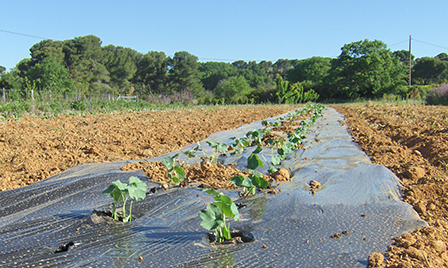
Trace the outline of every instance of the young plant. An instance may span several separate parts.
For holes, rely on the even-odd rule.
[[[259,167],[259,166],[264,167],[263,162],[259,159],[258,154],[262,151],[262,147],[257,147],[255,151],[249,156],[247,163],[248,169],[253,171],[249,176],[245,177],[238,175],[234,176],[231,180],[232,183],[239,187],[244,186],[244,195],[249,195],[251,192],[254,196],[256,189],[264,189],[268,187],[269,183],[268,181],[264,179],[260,172],[254,172],[255,169]]]
[[[214,196],[214,202],[207,205],[206,210],[200,210],[199,215],[202,219],[201,226],[208,230],[214,230],[216,234],[218,242],[222,242],[227,239],[231,239],[230,226],[230,221],[227,225],[226,221],[226,217],[232,218],[236,221],[239,221],[239,212],[237,207],[230,198],[222,193],[217,191],[213,189],[204,189],[203,191]]]
[[[215,151],[212,157],[214,159],[212,159],[215,164],[217,164],[217,159],[219,155],[219,154],[223,154],[227,152],[228,150],[228,148],[226,144],[225,143],[221,143],[212,141],[207,141],[207,142]]]
[[[175,160],[178,156],[180,154],[177,154],[172,157],[168,156],[163,159],[162,164],[166,166],[168,170],[167,171],[167,175],[170,180],[170,183],[179,183],[183,180],[185,179],[186,175],[184,170],[181,166],[175,165]]]
[[[115,220],[119,221],[117,210],[117,206],[119,202],[123,201],[123,205],[122,214],[123,222],[131,222],[132,218],[132,208],[133,198],[137,201],[146,197],[146,183],[142,182],[139,178],[132,176],[129,179],[129,184],[123,183],[118,180],[112,183],[107,189],[102,192],[102,195],[109,194],[114,199],[112,215]],[[129,213],[127,216],[126,209],[126,203],[129,198],[131,200],[129,209]]]
[[[188,161],[191,157],[192,158],[196,156],[196,150],[192,149],[190,150],[189,150],[185,152],[183,152],[187,157],[186,165],[187,164],[188,166]]]
[[[250,145],[248,139],[244,137],[240,138],[232,137],[230,139],[234,140],[236,142],[230,146],[234,149],[234,154],[241,154],[244,148],[249,146]]]
[[[269,182],[265,179],[262,177],[261,173],[257,172],[253,172],[253,173],[246,177],[239,175],[234,176],[231,180],[232,183],[239,187],[243,186],[244,188],[244,196],[246,196],[250,194],[255,195],[256,188],[257,189],[265,189],[269,186]]]
[[[250,131],[246,133],[246,136],[248,140],[252,143],[256,145],[260,145],[265,134],[268,130],[264,129],[255,129],[252,131]]]

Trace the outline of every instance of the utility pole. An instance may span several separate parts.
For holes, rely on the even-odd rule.
[[[411,48],[412,38],[410,34],[409,39],[409,87],[411,87],[412,75],[412,57]]]

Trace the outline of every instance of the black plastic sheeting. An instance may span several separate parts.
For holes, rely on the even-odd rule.
[[[240,208],[241,222],[231,222],[231,228],[254,235],[255,242],[233,245],[211,246],[207,239],[208,230],[201,228],[198,213],[213,199],[198,188],[172,188],[168,190],[159,190],[142,201],[134,202],[133,214],[137,219],[129,223],[119,223],[95,216],[92,211],[110,210],[112,199],[108,196],[101,196],[101,192],[113,181],[118,179],[127,183],[130,176],[137,176],[144,181],[145,177],[142,171],[122,172],[119,168],[132,161],[87,165],[83,165],[29,186],[0,193],[0,267],[280,267],[366,267],[369,253],[386,251],[393,238],[418,227],[427,225],[409,205],[401,201],[400,184],[395,175],[384,167],[372,164],[367,156],[351,141],[351,137],[343,123],[343,117],[333,109],[327,108],[308,133],[302,150],[295,150],[281,165],[292,172],[292,181],[279,186],[277,195],[259,193],[255,196],[244,199],[239,198],[237,191],[225,192],[237,202],[246,206]],[[261,121],[237,129],[213,134],[207,140],[232,143],[231,136],[241,137],[254,128],[261,128]],[[248,148],[242,155],[219,158],[224,163],[238,162],[237,167],[244,170],[247,158],[254,148]],[[320,182],[322,187],[312,194],[309,185],[311,179]],[[148,189],[158,185],[148,181]],[[179,151],[186,151],[196,145],[191,145]],[[151,160],[161,160],[163,156]],[[201,146],[208,147],[204,141]],[[264,156],[269,160],[269,153]]]

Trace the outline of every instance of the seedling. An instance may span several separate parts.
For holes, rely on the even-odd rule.
[[[202,219],[201,226],[208,230],[214,230],[216,234],[217,240],[218,242],[222,242],[227,239],[231,239],[230,226],[230,222],[226,225],[226,217],[233,218],[235,221],[239,221],[239,212],[237,207],[230,198],[222,193],[217,191],[213,189],[204,189],[203,191],[213,195],[215,201],[207,205],[206,210],[200,210],[199,215]]]
[[[251,192],[254,196],[256,189],[264,189],[268,187],[269,183],[268,181],[264,179],[260,172],[251,172],[253,173],[246,177],[239,175],[234,176],[231,180],[232,183],[239,187],[244,186],[244,195],[249,195]],[[257,147],[255,151],[250,155],[247,162],[248,169],[253,171],[260,166],[263,167],[263,162],[259,159],[258,154],[262,151],[262,147]]]
[[[263,140],[264,135],[267,131],[266,130],[264,131],[260,129],[255,129],[252,131],[247,132],[246,136],[250,142],[255,144],[256,145],[260,145],[262,142],[262,138]]]
[[[227,152],[228,148],[226,144],[225,143],[221,143],[212,141],[207,141],[207,142],[215,151],[212,157],[212,159],[216,165],[217,163],[217,159],[219,154],[223,154]]]
[[[255,172],[246,177],[239,175],[234,176],[231,180],[232,183],[239,187],[243,186],[244,188],[244,196],[246,196],[250,194],[254,195],[257,188],[258,189],[265,189],[269,186],[269,182],[265,179],[263,177],[260,172]]]
[[[119,217],[117,211],[117,206],[119,202],[123,201],[122,218],[124,222],[131,222],[132,218],[132,210],[133,198],[137,201],[146,197],[146,183],[142,182],[139,178],[132,176],[129,179],[129,185],[118,180],[112,183],[107,189],[102,192],[102,195],[109,194],[114,199],[112,215],[115,220],[119,222]],[[131,200],[129,209],[129,213],[130,214],[126,215],[126,203],[129,198]]]
[[[249,146],[250,145],[248,139],[244,137],[240,138],[232,137],[230,139],[234,140],[236,142],[230,146],[234,149],[234,154],[241,154],[244,148]]]
[[[186,175],[184,170],[181,166],[175,165],[175,160],[178,156],[180,154],[177,154],[173,156],[172,157],[168,156],[163,159],[162,164],[166,166],[168,170],[167,171],[167,176],[170,180],[170,183],[179,183],[183,180],[185,179]]]
[[[192,149],[190,150],[189,150],[185,152],[183,152],[187,157],[186,165],[187,164],[188,166],[188,161],[191,157],[192,158],[196,156],[196,150]]]

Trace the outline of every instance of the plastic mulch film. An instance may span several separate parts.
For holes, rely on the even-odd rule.
[[[98,215],[92,211],[110,210],[111,198],[107,195],[101,196],[102,191],[112,182],[118,179],[126,183],[131,175],[146,181],[143,171],[124,172],[119,169],[130,161],[79,166],[29,186],[0,193],[0,267],[358,267],[366,267],[369,253],[386,251],[393,238],[427,224],[421,220],[411,206],[401,201],[400,184],[395,175],[383,166],[374,165],[352,140],[350,135],[343,123],[344,118],[333,109],[327,108],[312,127],[304,140],[303,149],[295,150],[280,165],[291,172],[292,180],[279,186],[275,195],[261,193],[245,198],[240,198],[237,191],[225,192],[240,205],[241,221],[231,221],[231,228],[254,237],[254,242],[216,246],[208,242],[208,231],[201,227],[198,212],[206,207],[212,200],[211,196],[194,187],[180,188],[175,187],[149,194],[143,201],[134,201],[133,212],[135,219],[130,223],[114,222]],[[261,121],[232,130],[212,134],[207,140],[231,144],[230,136],[243,137],[247,131],[261,127]],[[237,163],[239,169],[245,170],[248,156],[255,148],[248,148],[240,155],[229,155],[218,158],[223,164]],[[321,187],[311,191],[310,184],[312,180],[320,183]],[[158,185],[147,181],[148,189]],[[187,151],[196,145],[191,145],[179,151]],[[148,161],[161,161],[162,156]],[[203,147],[211,152],[204,140]],[[197,157],[188,162],[201,161]],[[266,152],[265,158],[269,161],[270,155]],[[258,170],[266,173],[266,168]]]

